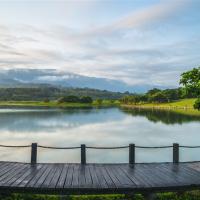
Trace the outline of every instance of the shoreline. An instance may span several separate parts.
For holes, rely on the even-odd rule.
[[[98,104],[100,105],[93,103],[89,104],[85,103],[63,103],[59,104],[55,102],[47,102],[49,103],[41,102],[23,101],[9,101],[7,102],[0,102],[0,109],[84,109],[101,108],[115,107],[117,106],[116,104],[106,103]]]
[[[194,109],[193,107],[189,106],[168,106],[152,105],[128,105],[124,104],[120,106],[123,108],[128,109],[138,109],[155,110],[160,110],[164,111],[175,112],[180,114],[194,116],[199,116],[200,118],[200,111]]]

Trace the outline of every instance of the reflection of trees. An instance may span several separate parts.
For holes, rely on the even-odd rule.
[[[130,114],[133,116],[144,116],[150,121],[151,121],[155,123],[157,122],[161,122],[165,124],[180,124],[195,121],[200,121],[200,116],[192,116],[178,113],[174,111],[167,110],[149,109],[144,109],[138,108],[130,109],[126,108],[121,110],[124,112]]]

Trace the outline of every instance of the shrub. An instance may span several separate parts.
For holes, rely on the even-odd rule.
[[[84,96],[80,98],[80,102],[83,103],[92,103],[93,101],[93,99],[89,96]]]
[[[72,103],[76,103],[80,102],[80,101],[79,97],[71,95],[69,96],[62,97],[58,99],[58,103],[66,103],[64,102]]]
[[[195,101],[194,105],[194,109],[196,109],[200,110],[200,97]]]
[[[99,103],[99,105],[103,103],[103,100],[102,99],[97,99],[96,101],[98,105]]]

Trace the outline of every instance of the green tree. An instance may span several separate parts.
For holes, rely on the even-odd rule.
[[[195,97],[199,97],[198,98],[195,103],[194,106],[195,109],[200,109],[200,67],[196,68],[193,68],[192,70],[185,72],[181,75],[180,84],[182,84],[185,88],[187,93],[190,94],[194,95]]]
[[[161,92],[165,93],[164,94],[164,96],[165,94],[168,100],[168,102],[170,102],[174,100],[178,100],[179,98],[179,93],[178,89],[167,89]]]
[[[196,68],[194,68],[190,71],[189,71],[182,73],[180,81],[180,85],[181,84],[185,87],[187,92],[190,93],[194,94],[198,96],[200,95],[200,67]]]
[[[104,102],[103,101],[102,99],[96,99],[97,104],[100,105]]]
[[[72,103],[76,103],[80,102],[80,101],[79,97],[71,95],[69,96],[62,97],[58,99],[58,103],[66,103],[64,102]]]
[[[162,92],[158,92],[154,94],[151,96],[151,101],[161,103],[167,102],[168,100],[167,96]]]
[[[92,103],[93,101],[93,99],[89,96],[84,96],[80,98],[80,102],[83,103]]]
[[[200,98],[199,98],[195,101],[194,106],[194,108],[200,110]]]

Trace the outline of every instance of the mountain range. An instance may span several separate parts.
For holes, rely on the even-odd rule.
[[[85,88],[92,88],[102,90],[106,90],[116,92],[123,92],[128,91],[132,93],[134,92],[138,93],[142,93],[157,86],[147,85],[139,85],[131,86],[119,80],[115,80],[103,78],[91,77],[81,75],[72,73],[65,72],[61,72],[54,69],[1,69],[0,74],[0,87],[27,87],[36,85],[41,84],[52,85],[58,87],[62,87]]]

